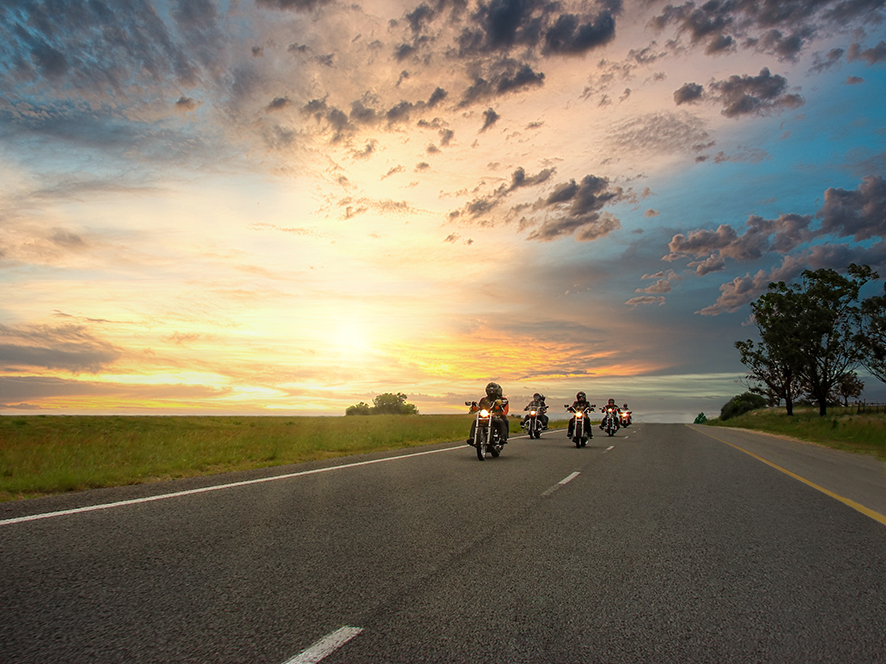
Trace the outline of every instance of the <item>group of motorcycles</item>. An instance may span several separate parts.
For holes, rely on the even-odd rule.
[[[479,460],[485,460],[487,455],[499,457],[504,445],[498,428],[492,425],[494,415],[489,409],[481,408],[476,411],[476,419],[473,428],[473,443]],[[572,440],[578,448],[585,447],[589,439],[593,437],[590,413],[594,412],[595,404],[591,404],[584,408],[576,408],[567,404],[565,407],[567,411],[573,413]],[[622,409],[610,404],[600,409],[603,417],[600,427],[611,437],[622,427],[628,427],[632,423],[631,411],[627,409],[627,403]],[[532,407],[524,409],[529,411],[521,425],[532,439],[539,439],[546,428],[542,418],[545,408]],[[473,413],[477,407],[476,402],[465,402],[465,406],[470,406]]]

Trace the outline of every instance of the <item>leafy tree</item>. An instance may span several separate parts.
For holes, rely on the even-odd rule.
[[[741,342],[745,363],[773,392],[793,390],[793,378],[800,380],[812,399],[818,403],[820,416],[826,414],[828,397],[840,378],[858,365],[861,355],[856,340],[861,318],[858,302],[860,288],[869,280],[879,277],[870,267],[851,264],[846,277],[831,269],[805,270],[799,283],[788,285],[783,282],[770,283],[767,292],[751,305],[756,325],[760,333],[762,350],[754,348],[751,342]]]
[[[750,369],[748,379],[759,384],[750,388],[751,392],[763,396],[770,405],[777,406],[784,399],[788,416],[792,416],[794,401],[801,393],[799,380],[797,374],[789,360],[789,355],[786,350],[779,352],[775,335],[766,335],[774,338],[771,346],[764,343],[756,344],[751,340],[735,342],[735,346],[739,351],[742,363]]]
[[[373,412],[380,414],[419,414],[415,405],[406,403],[407,395],[402,393],[392,394],[394,393],[384,393],[376,396],[373,400],[374,405]]]
[[[863,301],[861,307],[861,325],[856,340],[861,350],[861,363],[870,373],[881,381],[886,382],[886,296],[874,296]]]
[[[351,406],[346,409],[346,416],[359,415],[367,415],[371,414],[371,407],[366,403],[361,401],[357,404]]]
[[[406,403],[407,395],[400,393],[395,394],[391,393],[384,393],[376,396],[373,400],[373,405],[371,406],[362,401],[355,405],[351,406],[346,409],[346,415],[404,414],[402,415],[418,414],[417,406]]]
[[[765,407],[767,402],[762,396],[748,392],[734,397],[721,408],[720,419],[724,421],[753,410]]]
[[[703,412],[700,412],[696,417],[694,421],[695,424],[703,424],[707,422],[707,418]]]
[[[861,394],[864,388],[864,383],[853,370],[844,374],[840,377],[832,390],[830,400],[836,402],[841,403],[845,407],[849,405],[849,399],[857,399]]]

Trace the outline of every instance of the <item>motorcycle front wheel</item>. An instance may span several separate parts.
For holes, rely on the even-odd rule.
[[[476,447],[478,459],[481,461],[485,460],[487,445],[486,432],[481,431],[478,437],[478,441]]]

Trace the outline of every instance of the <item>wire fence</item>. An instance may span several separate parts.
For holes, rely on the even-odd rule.
[[[850,412],[853,409],[856,414],[869,413],[886,413],[886,404],[880,403],[857,402],[857,403],[849,407]]]

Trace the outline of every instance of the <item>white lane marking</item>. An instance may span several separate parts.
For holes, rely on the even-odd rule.
[[[303,471],[281,475],[205,487],[177,492],[115,502],[81,507],[58,511],[0,520],[0,526],[80,513],[107,509],[191,495],[273,481],[333,471],[420,456],[455,450],[461,450],[464,446],[459,446],[391,457]]]
[[[576,477],[581,473],[577,471],[572,473],[557,484],[562,485],[564,485],[576,478]]]
[[[549,496],[563,486],[577,477],[580,473],[577,471],[572,473],[568,476],[542,493],[542,497],[546,497]]]
[[[609,447],[604,451],[610,451],[614,449],[614,445]]]
[[[319,640],[309,648],[298,655],[288,660],[284,664],[316,664],[359,634],[363,631],[361,628],[349,627],[345,626]]]

